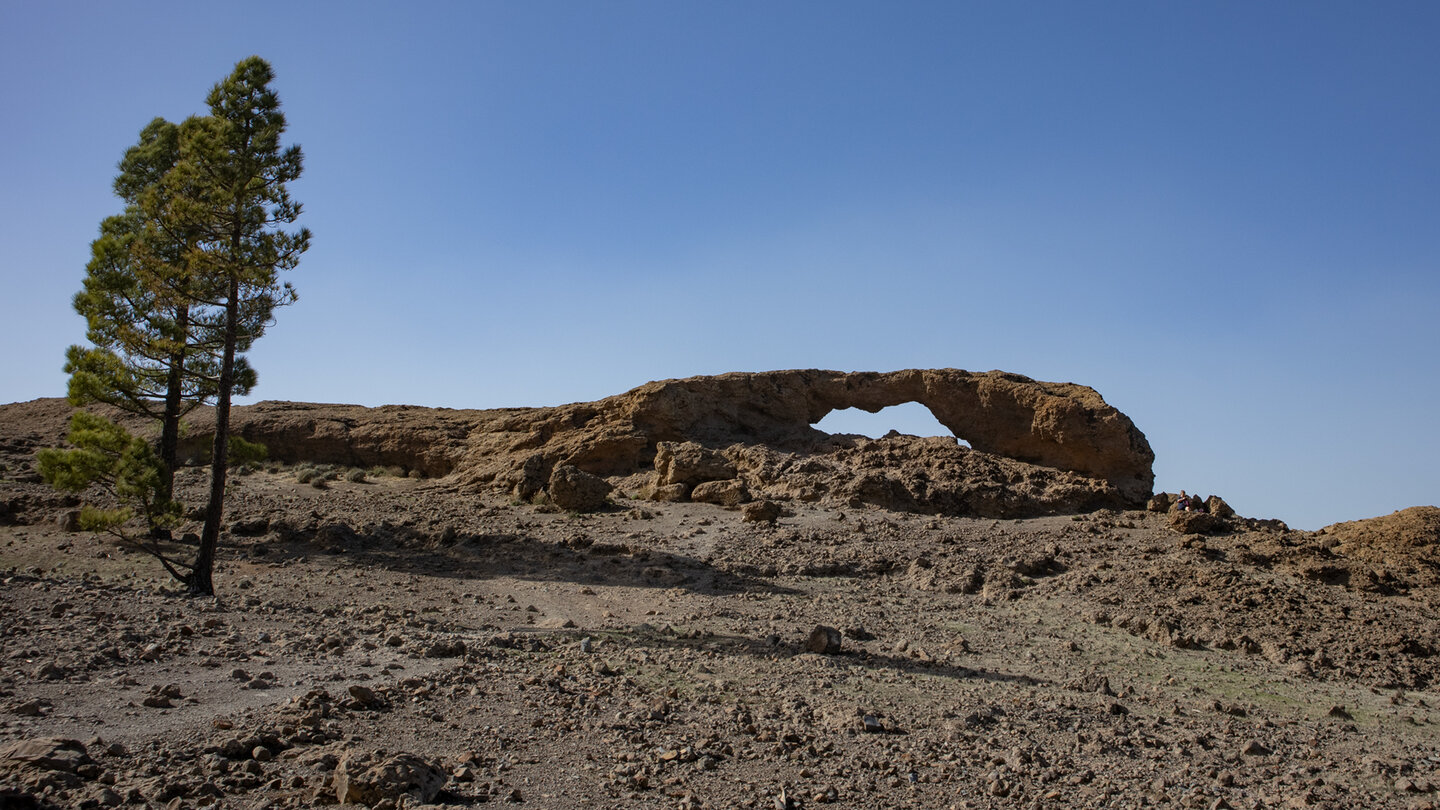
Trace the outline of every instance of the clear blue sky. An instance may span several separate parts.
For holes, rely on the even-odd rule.
[[[1223,494],[1243,513],[1310,528],[1440,501],[1436,406],[1440,383],[1440,4],[1429,2],[785,2],[123,3],[0,3],[0,402],[64,394],[63,348],[83,340],[84,324],[70,309],[99,221],[120,209],[109,188],[118,160],[149,119],[202,113],[205,92],[250,53],[268,58],[307,172],[292,188],[316,239],[291,279],[301,294],[251,354],[265,399],[487,408],[594,400],[658,378],[784,368],[995,368],[1092,386],[1136,421],[1156,450],[1157,487]]]

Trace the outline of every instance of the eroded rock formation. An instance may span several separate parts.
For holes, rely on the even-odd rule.
[[[546,408],[465,410],[265,402],[235,409],[232,420],[236,434],[266,444],[274,460],[405,467],[464,486],[501,488],[526,499],[545,492],[556,468],[565,465],[609,480],[624,491],[674,499],[699,493],[703,499],[728,505],[753,498],[841,500],[914,511],[1003,517],[1143,506],[1151,494],[1153,454],[1142,432],[1091,388],[1075,384],[1039,382],[1016,374],[942,369],[884,373],[807,370],[741,373],[653,382],[601,401]],[[922,404],[970,448],[946,438],[830,436],[811,427],[833,410],[857,408],[872,412],[913,401]],[[195,418],[188,447],[203,455],[210,424],[204,413]]]
[[[1088,387],[1067,383],[1048,383],[1001,372],[974,373],[957,370],[911,370],[888,373],[800,370],[733,374],[654,382],[598,402],[514,413],[473,434],[465,457],[456,467],[471,480],[533,492],[555,464],[571,464],[598,475],[627,476],[655,469],[650,491],[670,499],[711,481],[736,480],[754,496],[811,499],[837,498],[917,511],[1003,516],[1143,506],[1153,487],[1153,451],[1133,423]],[[920,402],[971,448],[944,439],[832,437],[810,427],[831,411],[853,407],[873,412],[906,402]]]

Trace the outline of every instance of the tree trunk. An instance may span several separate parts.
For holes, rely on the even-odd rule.
[[[162,421],[159,454],[162,467],[162,498],[167,503],[173,500],[174,478],[178,463],[178,449],[180,418],[183,401],[183,384],[185,369],[185,350],[171,352],[167,383],[167,390]],[[183,335],[189,335],[189,306],[177,307],[176,319],[177,331]]]
[[[195,562],[189,577],[189,592],[193,595],[213,595],[213,565],[219,537],[226,483],[231,396],[234,380],[235,349],[238,337],[238,306],[239,290],[238,279],[232,276],[230,280],[226,305],[224,347],[215,414],[215,433],[212,457],[211,486],[205,521]]]

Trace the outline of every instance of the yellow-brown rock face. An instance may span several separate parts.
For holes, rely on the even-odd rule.
[[[728,489],[755,498],[841,500],[923,512],[1007,517],[1109,508],[1142,508],[1152,491],[1154,456],[1142,432],[1091,388],[1075,384],[1040,382],[1016,374],[939,369],[883,373],[806,370],[740,373],[653,382],[600,401],[545,408],[460,410],[391,406],[379,408],[270,402],[235,409],[235,432],[268,446],[272,458],[284,461],[308,460],[357,465],[399,465],[473,486],[504,488],[526,498],[543,492],[556,465],[570,465],[634,490],[665,488],[667,498],[711,480],[726,480]],[[924,405],[969,448],[947,439],[896,437],[881,439],[828,435],[810,427],[831,411],[853,407],[871,411],[914,401]],[[198,415],[190,442],[203,448],[206,416]],[[683,477],[666,478],[686,458],[693,459]],[[703,468],[722,471],[695,478]]]

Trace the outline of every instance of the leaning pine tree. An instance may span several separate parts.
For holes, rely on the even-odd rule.
[[[41,475],[57,489],[76,492],[99,488],[116,502],[109,509],[86,504],[79,514],[80,528],[106,532],[150,552],[179,580],[189,582],[189,565],[172,557],[163,544],[183,510],[173,496],[181,422],[186,414],[216,394],[217,365],[207,348],[216,341],[191,316],[197,305],[168,291],[188,284],[186,257],[196,237],[165,218],[163,179],[179,159],[179,127],[159,117],[143,128],[138,143],[126,152],[114,182],[115,193],[126,203],[123,213],[104,219],[92,249],[82,289],[72,301],[77,312],[85,318],[90,346],[73,345],[67,350],[68,398],[76,407],[99,403],[158,425],[158,437],[149,441],[92,410],[73,413],[68,439],[73,448],[44,450],[38,456]],[[244,366],[237,375],[239,389],[249,388],[254,375]],[[131,529],[137,520],[144,528],[140,534]]]
[[[158,117],[143,129],[138,143],[126,151],[113,187],[126,206],[123,213],[102,221],[100,237],[93,242],[82,290],[73,298],[76,311],[86,319],[90,347],[75,345],[67,349],[68,398],[76,407],[98,402],[158,422],[156,497],[159,505],[172,505],[181,421],[186,414],[215,396],[218,367],[210,350],[217,343],[215,335],[206,333],[191,315],[198,305],[170,292],[189,284],[186,260],[198,237],[166,217],[166,187],[161,181],[179,159],[179,127]],[[237,391],[248,391],[255,378],[246,365],[237,372]]]
[[[215,427],[209,498],[199,548],[186,583],[191,594],[213,595],[212,571],[222,521],[229,447],[231,396],[244,381],[241,353],[262,335],[276,308],[295,301],[293,286],[279,280],[279,271],[295,268],[311,237],[307,229],[288,232],[281,227],[295,222],[302,207],[288,196],[287,183],[301,176],[302,156],[299,146],[280,147],[285,121],[276,93],[268,86],[274,75],[267,61],[253,56],[238,63],[231,75],[214,87],[207,98],[210,115],[190,118],[179,127],[179,159],[161,181],[165,194],[165,220],[197,239],[185,257],[186,283],[169,288],[164,294],[194,306],[191,312],[200,333],[215,336],[216,388]]]
[[[207,96],[211,115],[189,119],[179,126],[157,118],[142,131],[140,142],[126,152],[114,190],[126,203],[125,212],[104,221],[75,307],[86,319],[92,347],[72,346],[67,352],[70,400],[77,405],[101,403],[160,422],[157,447],[93,412],[78,411],[72,420],[71,449],[41,451],[40,471],[55,487],[79,492],[95,485],[113,495],[119,508],[82,510],[81,526],[136,541],[124,527],[140,517],[150,530],[144,546],[195,594],[213,594],[212,574],[232,446],[239,438],[228,436],[231,397],[248,393],[256,378],[243,355],[270,324],[275,308],[295,301],[294,289],[278,280],[278,271],[295,267],[310,238],[307,230],[286,233],[280,228],[298,218],[301,206],[289,199],[286,184],[301,174],[301,149],[279,147],[285,124],[276,95],[268,86],[273,74],[265,60],[251,56]],[[181,420],[187,412],[211,399],[215,399],[217,420],[205,524],[193,564],[168,559],[158,541],[181,512],[173,496]]]

